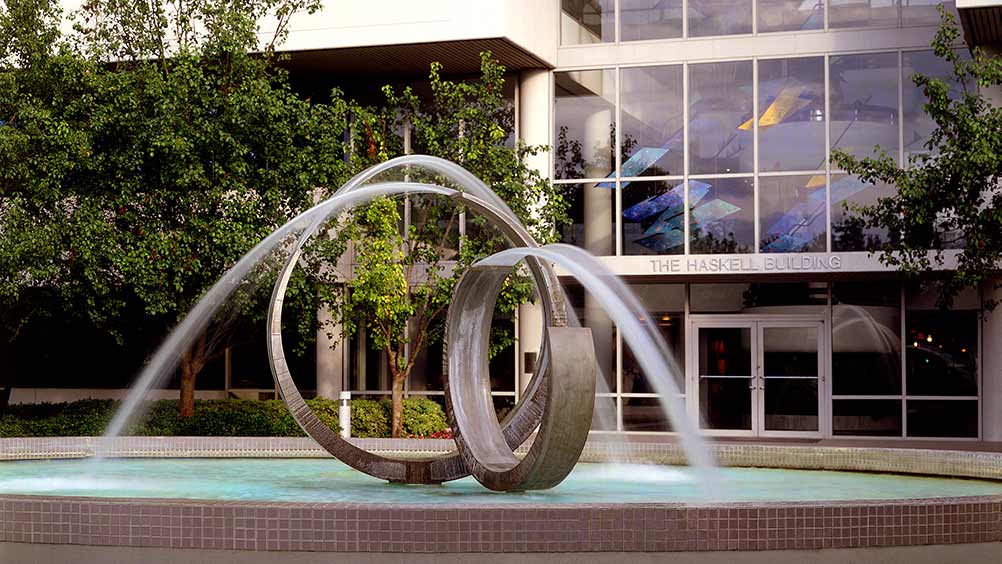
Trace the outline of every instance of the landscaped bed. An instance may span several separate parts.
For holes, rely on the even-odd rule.
[[[144,413],[124,434],[140,436],[260,436],[295,437],[304,435],[280,400],[197,400],[193,417],[184,418],[178,417],[177,400],[151,401]],[[10,405],[0,409],[0,437],[101,436],[118,407],[119,402],[110,400],[81,400],[76,402]],[[409,398],[404,400],[403,426],[408,437],[433,437],[442,438],[449,433],[444,411],[438,403],[425,398]],[[384,438],[390,436],[391,405],[388,400],[355,399],[351,401],[351,436],[363,438]],[[306,401],[320,419],[334,430],[338,430],[338,401],[316,398]]]

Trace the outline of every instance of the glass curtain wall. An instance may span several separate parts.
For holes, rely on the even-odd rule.
[[[893,242],[885,231],[866,227],[857,210],[894,194],[892,186],[868,184],[833,167],[826,156],[835,148],[860,157],[873,156],[877,145],[897,163],[921,164],[934,125],[923,112],[924,96],[911,80],[915,73],[949,79],[946,66],[928,50],[905,50],[855,54],[596,69],[555,72],[554,178],[570,200],[573,224],[564,230],[564,241],[603,255],[638,255],[774,253],[871,251]],[[958,96],[961,88],[953,83],[952,92]]]
[[[938,25],[940,19],[937,6],[943,4],[956,16],[955,2],[939,0],[686,0],[619,0],[618,15],[615,0],[561,0],[560,27],[561,44],[566,46],[638,41],[663,40],[771,33]]]
[[[638,295],[667,343],[678,368],[671,376],[682,393],[673,399],[683,404],[686,393],[697,393],[701,419],[709,428],[750,429],[751,407],[747,381],[734,379],[750,373],[750,330],[737,327],[702,328],[699,334],[699,389],[686,390],[685,367],[687,335],[689,323],[685,313],[739,315],[761,320],[776,314],[825,316],[831,310],[830,357],[831,392],[817,388],[829,410],[831,435],[839,437],[977,438],[979,434],[979,348],[978,293],[972,290],[959,296],[952,310],[938,309],[936,285],[905,287],[893,280],[861,282],[737,283],[631,283],[631,289]],[[673,429],[660,404],[664,397],[655,382],[650,381],[608,318],[589,309],[589,300],[580,286],[567,285],[572,306],[584,325],[593,329],[604,385],[599,392],[593,430],[629,432],[669,432]],[[799,367],[787,356],[773,354],[775,372]],[[781,349],[804,335],[777,336],[772,336]],[[799,402],[805,406],[816,405],[816,400]]]

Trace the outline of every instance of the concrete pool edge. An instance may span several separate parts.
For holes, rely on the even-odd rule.
[[[691,504],[612,504],[541,506],[415,506],[384,504],[284,503],[149,499],[125,499],[0,495],[0,542],[171,549],[364,553],[519,553],[680,552],[842,549],[1002,542],[1002,496],[858,501]],[[823,470],[855,470],[1002,479],[1002,453],[929,449],[715,443],[712,448],[724,466],[760,466]],[[321,457],[326,455],[308,439],[123,437],[114,440],[108,452],[111,456],[190,457]],[[84,437],[49,439],[0,439],[0,458],[10,460],[91,456],[97,439]],[[685,461],[677,444],[592,440],[586,448],[582,461],[602,461],[614,457],[635,462],[678,463]],[[452,441],[358,440],[362,447],[419,455],[447,452]]]
[[[329,504],[80,498],[0,495],[0,542],[133,547],[268,551],[429,553],[664,552],[803,550],[1002,542],[1002,496],[863,502],[740,503],[720,504],[606,504],[544,507],[450,506],[404,506],[364,504]]]

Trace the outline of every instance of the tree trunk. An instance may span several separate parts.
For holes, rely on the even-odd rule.
[[[180,417],[191,417],[194,413],[195,385],[197,377],[207,361],[206,338],[204,334],[196,340],[188,350],[182,353],[180,365],[181,370],[180,393],[178,409]]]
[[[393,373],[392,396],[392,432],[391,436],[394,438],[403,438],[403,398],[404,384],[406,380],[406,376],[401,374]]]

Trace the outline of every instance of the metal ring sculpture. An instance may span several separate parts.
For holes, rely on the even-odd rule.
[[[440,483],[472,474],[487,487],[498,490],[549,488],[560,482],[575,465],[586,440],[593,409],[596,368],[590,330],[566,328],[567,317],[562,292],[552,266],[532,256],[525,259],[538,288],[545,316],[544,338],[534,374],[522,399],[499,425],[490,398],[487,364],[487,345],[492,311],[502,284],[512,268],[472,268],[461,277],[447,321],[447,409],[459,451],[440,458],[417,460],[387,458],[358,448],[322,423],[306,404],[294,382],[285,358],[280,327],[283,302],[289,280],[306,243],[335,209],[315,218],[293,247],[274,287],[268,318],[268,344],[272,373],[281,396],[300,427],[329,453],[357,470],[388,481],[412,483]],[[468,193],[440,186],[405,182],[376,184],[367,188],[373,197],[387,193],[439,194],[481,214],[502,231],[515,247],[535,248],[539,246],[507,206],[477,178],[454,163],[426,156],[401,157],[367,170],[347,183],[329,201],[362,189],[363,184],[385,170],[406,166],[422,166],[444,176],[468,189]],[[523,443],[540,424],[540,431],[526,459],[520,462],[511,450]]]

